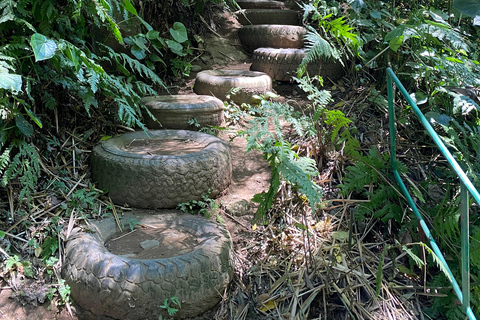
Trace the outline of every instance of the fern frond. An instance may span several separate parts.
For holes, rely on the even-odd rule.
[[[355,28],[348,25],[344,19],[346,18],[342,16],[342,17],[336,19],[330,22],[326,23],[327,31],[329,31],[333,34],[335,38],[341,40],[347,45],[349,41],[353,47],[357,47],[359,43],[357,35],[349,32]]]
[[[401,246],[402,250],[406,252],[408,255],[415,263],[419,268],[423,268],[424,264],[423,260],[419,257],[410,249],[407,246],[400,244],[396,239],[395,242],[398,245],[396,246]]]
[[[22,187],[19,196],[20,199],[27,198],[27,202],[30,202],[31,194],[35,189],[38,180],[40,176],[40,169],[38,156],[34,146],[24,141],[21,141],[11,145],[17,147],[18,147],[18,153],[13,158],[4,172],[1,181],[1,185],[5,187],[8,185],[11,180],[18,178]],[[3,153],[1,157],[4,165],[6,164],[7,160],[3,159],[6,153]]]
[[[300,67],[304,67],[309,63],[322,58],[330,59],[330,58],[341,61],[339,52],[336,48],[332,46],[330,42],[323,38],[314,28],[307,26],[307,33],[304,38],[305,42],[306,51],[306,55],[301,62]]]
[[[106,50],[111,59],[125,69],[128,65],[130,69],[130,72],[136,72],[140,75],[146,78],[151,80],[155,84],[159,85],[168,90],[166,86],[160,77],[158,77],[156,73],[136,59],[134,59],[123,53],[117,53],[111,48],[102,44],[98,44]]]
[[[452,282],[453,279],[451,278],[449,273],[444,264],[430,247],[423,243],[420,243],[421,246],[431,255],[433,260],[437,265],[445,276]]]
[[[305,195],[309,201],[313,211],[315,211],[315,205],[321,201],[322,189],[315,183],[311,179],[312,176],[318,175],[315,161],[312,159],[304,157],[298,157],[291,149],[289,142],[277,142],[276,146],[278,149],[277,155],[279,163],[278,165],[278,169],[283,178],[290,183],[298,187],[301,193]]]
[[[10,148],[6,148],[0,156],[0,177],[5,169],[6,168],[7,168],[10,163],[10,154],[11,148],[9,147]]]

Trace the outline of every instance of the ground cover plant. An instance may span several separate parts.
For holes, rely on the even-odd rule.
[[[307,319],[323,315],[331,319],[374,319],[394,311],[397,319],[464,319],[463,313],[435,256],[431,253],[391,175],[388,149],[385,74],[387,65],[394,70],[460,162],[473,182],[479,187],[479,100],[475,89],[480,83],[478,12],[468,11],[462,1],[438,1],[388,2],[352,0],[343,2],[314,0],[301,2],[304,23],[308,26],[306,64],[321,56],[342,61],[348,73],[338,84],[307,74],[303,64],[294,83],[305,93],[306,105],[276,102],[272,96],[259,97],[261,103],[247,107],[247,111],[228,105],[230,117],[252,119],[239,134],[248,140],[248,148],[262,151],[272,170],[270,189],[254,198],[260,204],[251,226],[242,226],[246,244],[238,251],[237,279],[217,312],[217,318],[266,318],[276,316]],[[169,79],[189,75],[196,38],[191,20],[168,14],[170,21],[154,24],[145,21],[156,10],[142,10],[128,0],[75,1],[0,0],[0,172],[1,176],[0,253],[3,259],[0,277],[21,294],[28,278],[42,284],[33,298],[40,302],[47,298],[70,308],[69,289],[59,277],[63,243],[75,225],[85,219],[116,215],[118,210],[88,178],[87,152],[100,140],[135,128],[143,128],[140,98],[167,89]],[[457,180],[441,160],[406,104],[397,96],[398,153],[402,156],[399,167],[456,276],[460,276],[459,198]],[[475,217],[477,206],[472,204],[471,248],[472,306],[479,315],[480,223]],[[178,1],[171,9],[198,20],[211,4],[225,4],[221,1]],[[185,211],[214,212],[215,219],[222,220],[212,199],[206,198],[197,203],[182,204]],[[171,296],[160,307],[173,312],[178,305]]]

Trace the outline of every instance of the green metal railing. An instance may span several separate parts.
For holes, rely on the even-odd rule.
[[[480,205],[480,195],[466,175],[430,124],[394,73],[391,68],[387,68],[387,84],[389,111],[391,158],[391,163],[394,176],[409,204],[411,208],[418,220],[432,249],[446,269],[455,293],[462,304],[468,318],[472,320],[477,320],[470,306],[470,275],[469,252],[469,194],[471,194],[476,203]],[[429,229],[414,202],[400,176],[397,170],[396,160],[395,127],[395,118],[393,98],[393,80],[397,87],[408,102],[419,119],[425,128],[460,179],[461,201],[460,205],[461,221],[462,288],[460,288],[451,271],[440,250],[432,236]]]

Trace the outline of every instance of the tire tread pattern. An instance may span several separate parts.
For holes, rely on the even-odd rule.
[[[91,164],[92,176],[100,188],[108,190],[110,197],[114,203],[121,205],[127,204],[133,207],[150,209],[173,208],[182,203],[200,199],[210,191],[210,197],[216,197],[229,186],[232,176],[232,170],[229,145],[217,137],[199,132],[180,130],[156,130],[147,132],[151,138],[172,139],[187,139],[196,141],[206,146],[203,150],[183,155],[171,155],[157,156],[143,155],[139,156],[120,151],[119,147],[127,144],[137,139],[149,139],[145,132],[136,132],[128,133],[116,138],[109,139],[94,147],[91,157]]]
[[[280,81],[290,81],[292,76],[296,76],[297,69],[306,54],[305,49],[289,49],[267,48],[257,48],[253,54],[253,61],[251,66],[251,70],[260,71],[269,75],[272,79]],[[325,79],[329,79],[335,81],[341,78],[343,74],[343,67],[339,62],[320,60],[308,65],[307,70],[310,75],[319,75]]]
[[[92,224],[93,233],[79,232],[69,238],[66,247],[65,260],[62,267],[62,277],[71,288],[71,296],[82,308],[100,316],[106,316],[118,319],[157,319],[162,310],[159,306],[165,299],[175,296],[181,301],[181,308],[176,317],[194,317],[212,308],[221,299],[221,295],[233,276],[232,242],[228,232],[224,227],[202,217],[175,213],[176,214],[157,214],[143,219],[136,217],[142,223],[153,225],[160,223],[184,230],[193,230],[192,234],[197,234],[200,244],[194,251],[178,256],[148,260],[127,258],[110,253],[104,245],[105,241],[117,231],[114,219],[108,219]]]
[[[244,26],[238,30],[238,35],[242,43],[248,50],[253,51],[258,48],[262,47],[279,48],[301,48],[305,45],[303,39],[307,32],[306,28],[302,26],[280,25],[271,25],[263,24],[261,25],[248,25]]]
[[[197,131],[200,127],[213,126],[221,126],[224,122],[224,117],[223,104],[220,100],[210,96],[194,95],[174,95],[172,96],[154,96],[142,98],[142,102],[156,118],[158,122],[153,119],[149,116],[145,114],[145,123],[148,129],[154,130],[161,129],[171,129],[190,130]],[[193,117],[200,126],[199,127],[188,123]]]
[[[300,21],[299,14],[298,12],[292,10],[270,9],[242,9],[244,10],[237,11],[236,14],[238,21],[243,25],[258,25],[262,24],[279,25],[298,25]]]

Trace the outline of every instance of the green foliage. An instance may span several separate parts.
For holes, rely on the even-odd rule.
[[[98,112],[124,125],[145,128],[141,120],[144,107],[140,102],[143,96],[156,94],[155,87],[165,87],[164,82],[158,75],[168,67],[161,57],[167,54],[174,60],[178,57],[186,58],[190,53],[188,35],[185,26],[179,22],[174,23],[169,30],[169,39],[165,39],[138,15],[130,0],[86,1],[33,0],[0,0],[0,172],[3,186],[16,179],[20,181],[22,188],[20,197],[29,200],[40,175],[38,158],[30,141],[38,141],[37,136],[50,128],[49,114],[67,106],[73,107],[75,111],[89,117]],[[189,69],[188,60],[179,60],[173,71],[187,74]]]
[[[161,308],[166,310],[169,316],[174,316],[181,308],[181,304],[177,297],[173,296],[173,297],[165,299],[162,305],[158,306]],[[160,315],[158,319],[161,320],[164,318]]]
[[[239,134],[246,136],[247,142],[247,152],[254,149],[262,151],[271,168],[271,182],[268,192],[259,194],[254,197],[254,201],[259,202],[260,205],[256,212],[254,220],[264,222],[266,212],[270,208],[273,203],[277,193],[281,178],[297,187],[299,191],[306,196],[313,210],[316,203],[320,202],[321,192],[321,188],[312,181],[310,177],[318,175],[315,162],[311,159],[298,156],[292,149],[291,145],[284,138],[282,131],[281,119],[292,124],[298,134],[302,136],[310,136],[315,134],[315,129],[308,117],[299,115],[295,113],[292,107],[286,104],[262,100],[259,106],[251,106],[250,111],[254,113],[255,117],[250,121],[246,130]],[[269,129],[269,125],[273,125],[273,132]]]
[[[13,180],[18,179],[22,187],[19,195],[19,199],[27,198],[27,202],[30,202],[31,195],[35,190],[36,185],[40,175],[38,156],[34,146],[24,141],[15,140],[17,141],[12,142],[9,148],[6,148],[0,157],[0,166],[1,184],[4,188]],[[17,152],[13,158],[9,159],[10,154],[12,150],[11,148]]]
[[[58,300],[59,305],[64,305],[68,303],[70,303],[70,296],[71,292],[70,287],[68,284],[66,284],[64,279],[60,279],[58,284],[56,284],[49,288],[49,290],[47,293],[47,297],[51,302],[56,295],[59,299]]]
[[[346,21],[344,16],[336,17],[340,11],[337,6],[329,6],[326,1],[314,0],[307,3],[299,3],[303,11],[303,21],[312,23],[316,28],[307,25],[307,32],[305,39],[307,53],[299,68],[299,76],[303,75],[307,64],[322,58],[326,60],[332,59],[340,61],[343,64],[341,57],[346,54],[351,55],[357,55],[357,49],[360,44],[357,35],[351,32],[354,28]]]
[[[132,231],[136,228],[134,227],[140,224],[138,220],[134,218],[122,219],[124,218],[120,217],[119,216],[121,224],[123,229],[125,229],[128,227],[129,230]]]
[[[211,214],[216,212],[218,209],[218,205],[215,200],[210,198],[210,190],[207,194],[202,196],[202,200],[193,200],[188,202],[177,204],[177,208],[183,212],[193,214],[197,212],[203,215],[208,218],[210,218]]]
[[[390,162],[390,158],[388,154],[380,155],[376,148],[371,148],[368,155],[359,155],[356,164],[347,168],[342,185],[338,185],[341,191],[345,196],[352,192],[361,195],[371,201],[357,205],[355,213],[357,219],[362,220],[366,217],[372,216],[385,222],[393,219],[398,222],[402,222],[403,211],[402,207],[398,202],[399,198],[399,194],[397,190],[393,188],[389,181],[391,176]],[[407,172],[407,168],[401,162],[397,162],[397,168],[400,174]]]
[[[19,256],[18,255],[14,255],[7,258],[4,263],[4,267],[6,272],[11,272],[15,271],[19,272],[23,274],[28,278],[34,278],[35,274],[35,271],[30,261],[21,261]]]
[[[311,103],[309,106],[313,114],[312,119],[314,128],[309,130],[316,133],[322,150],[326,150],[326,145],[332,145],[337,148],[342,148],[344,154],[352,157],[356,157],[360,146],[357,140],[353,137],[350,125],[353,122],[345,116],[341,110],[327,108],[327,104],[332,100],[330,92],[326,90],[320,90],[314,83],[316,80],[321,86],[324,82],[318,75],[312,79],[307,75],[302,78],[294,78],[302,90],[308,94],[307,98]]]

